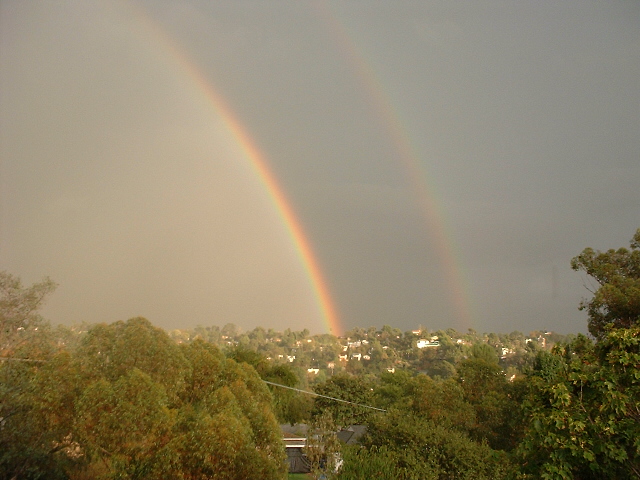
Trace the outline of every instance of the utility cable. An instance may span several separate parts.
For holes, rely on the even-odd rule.
[[[49,361],[47,360],[30,359],[24,358],[20,358],[10,357],[0,356],[0,361],[12,361],[29,362],[42,363],[46,363]]]
[[[387,410],[371,406],[345,400],[300,389],[272,382],[266,380],[262,380],[267,384],[291,390],[317,397],[325,398],[331,400],[365,408],[383,412],[387,413]],[[16,361],[29,362],[46,363],[46,360],[41,360],[20,358],[6,357],[0,357],[0,361]]]
[[[320,394],[284,385],[279,384],[265,380],[262,381],[267,384],[291,390],[306,394],[313,396],[324,398],[336,401],[361,407],[383,412],[387,413],[387,410],[375,407],[357,403],[341,399]]]

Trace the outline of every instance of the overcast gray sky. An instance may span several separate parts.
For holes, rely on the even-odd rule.
[[[366,1],[319,3],[295,1],[2,1],[0,5],[0,267],[30,283],[48,275],[60,285],[43,312],[52,322],[108,322],[140,315],[167,329],[232,322],[246,329],[257,327],[328,330],[314,284],[293,238],[238,131],[252,141],[286,197],[313,252],[343,328],[391,325],[407,330],[418,327],[505,332],[551,329],[564,333],[586,331],[586,315],[577,309],[588,279],[569,268],[570,259],[587,246],[603,249],[627,246],[640,221],[640,2]]]

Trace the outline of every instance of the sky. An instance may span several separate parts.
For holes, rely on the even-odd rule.
[[[601,250],[627,246],[640,222],[640,13],[639,2],[403,1],[308,2],[304,1],[92,0],[38,2],[0,1],[0,267],[30,284],[48,275],[59,285],[41,312],[54,323],[109,322],[142,316],[166,330],[233,323],[246,330],[257,327],[339,333],[356,326],[473,330],[484,332],[552,330],[562,333],[586,332],[587,316],[577,308],[593,285],[583,273],[571,271],[570,260],[588,246]]]

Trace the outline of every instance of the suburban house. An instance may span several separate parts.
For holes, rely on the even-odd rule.
[[[310,463],[304,452],[304,447],[306,446],[307,424],[298,424],[294,426],[287,424],[280,425],[286,450],[289,473],[310,473]],[[352,425],[337,432],[338,439],[344,444],[351,445],[359,443],[359,439],[366,433],[366,425]]]
[[[306,445],[306,440],[307,424],[300,424],[293,426],[289,424],[280,425],[283,436],[289,469],[289,473],[310,473],[310,463],[303,450]]]
[[[420,341],[419,339],[416,346],[420,349],[428,347],[437,347],[440,345],[439,341],[420,339]]]

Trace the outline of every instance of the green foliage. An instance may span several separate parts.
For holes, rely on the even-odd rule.
[[[68,408],[68,398],[73,396],[74,387],[72,377],[66,368],[68,364],[68,355],[62,355],[50,363],[7,361],[0,363],[0,448],[0,479],[10,479],[15,477],[28,479],[51,478],[66,478],[65,470],[83,460],[66,453],[73,453],[73,440],[70,434],[74,410]]]
[[[55,289],[56,284],[48,278],[27,288],[23,286],[20,279],[4,271],[0,271],[0,356],[4,357],[13,356],[27,343],[29,347],[22,349],[20,358],[37,358],[42,355],[43,346],[48,347],[46,343],[38,345],[37,340],[41,339],[42,335],[36,335],[38,329],[47,328],[46,324],[38,313],[46,297]]]
[[[276,416],[281,423],[289,423],[293,425],[297,423],[301,423],[310,419],[313,405],[313,400],[310,396],[291,390],[269,385],[273,398],[273,405]],[[301,386],[297,377],[289,365],[275,365],[264,373],[262,377],[265,380],[282,385],[293,387]]]
[[[270,365],[266,358],[261,354],[242,345],[237,345],[227,351],[226,356],[239,363],[246,363],[252,366],[260,374],[269,369]]]
[[[363,448],[359,446],[349,446],[342,449],[343,464],[337,477],[340,480],[359,480],[382,479],[412,480],[419,478],[430,478],[428,477],[417,477],[418,472],[406,467],[399,467],[400,461],[399,455],[394,451],[384,446],[380,447],[373,446],[369,448]]]
[[[119,321],[109,325],[99,324],[92,327],[83,339],[75,355],[82,374],[88,379],[97,379],[104,378],[113,382],[131,370],[136,368],[150,376],[153,381],[162,384],[165,388],[170,401],[175,401],[184,387],[185,376],[188,374],[189,366],[179,348],[162,329],[155,327],[145,318],[133,318],[125,322]]]
[[[64,469],[78,460],[65,454],[66,450],[72,446],[68,435],[69,417],[65,404],[74,384],[64,368],[68,365],[68,356],[53,357],[57,349],[54,344],[49,325],[37,314],[46,296],[54,290],[55,284],[49,279],[25,288],[18,278],[0,271],[0,383],[0,479],[9,479],[17,476],[28,479],[50,478],[54,479],[65,478]]]
[[[465,400],[465,393],[462,387],[453,379],[445,380],[434,380],[425,375],[420,375],[411,382],[408,395],[412,402],[411,407],[413,412],[423,418],[435,423],[464,432],[469,432],[476,425],[476,413],[472,405]]]
[[[85,454],[109,463],[114,473],[125,478],[148,478],[158,462],[158,446],[171,430],[173,419],[167,404],[167,396],[163,386],[153,381],[150,376],[135,367],[113,383],[103,378],[91,383],[83,392],[76,405],[75,432]]]
[[[521,434],[522,417],[519,406],[518,384],[508,382],[491,348],[485,345],[486,349],[477,349],[478,354],[462,362],[458,367],[458,380],[464,392],[464,397],[475,410],[475,424],[470,430],[472,437],[479,441],[487,441],[492,448],[503,450],[510,450],[516,446]]]
[[[247,363],[255,369],[263,380],[288,387],[300,387],[300,381],[289,364],[271,364],[264,355],[241,346],[237,346],[227,351],[227,356],[240,363]],[[268,385],[273,398],[274,413],[281,423],[295,424],[309,419],[313,402],[309,396],[284,388]]]
[[[543,478],[640,478],[640,327],[628,329],[617,329],[606,334],[594,348],[585,348],[583,340],[577,339],[571,344],[557,348],[551,358],[542,357],[538,369],[531,378],[533,389],[525,405],[532,420],[526,436],[520,447],[520,453],[526,465],[525,472]]]
[[[363,405],[372,406],[374,398],[373,391],[373,385],[364,378],[353,376],[346,374],[340,374],[332,377],[324,383],[315,386],[314,391],[319,394],[351,402],[357,405],[348,404],[317,396],[314,402],[313,416],[317,416],[328,411],[337,425],[342,426],[346,426],[354,424],[366,423],[371,414],[371,410],[358,406]]]
[[[210,393],[196,406],[188,405],[179,410],[174,434],[169,443],[162,453],[165,458],[171,458],[170,471],[180,475],[184,478],[215,478],[240,480],[246,478],[284,478],[284,457],[278,429],[273,416],[265,405],[253,397],[244,382],[237,381],[228,386],[224,386]],[[242,375],[242,368],[236,374]]]
[[[471,352],[471,357],[476,360],[481,361],[489,365],[494,364],[498,364],[499,359],[496,350],[489,345],[477,343],[472,345]]]
[[[427,370],[427,374],[432,377],[437,377],[445,379],[455,377],[457,373],[455,366],[450,362],[446,360],[435,359],[429,366]]]
[[[76,350],[51,356],[45,361],[7,361],[0,363],[0,418],[0,479],[72,478],[119,479],[193,479],[197,478],[242,479],[250,478],[281,479],[286,475],[284,450],[269,391],[251,366],[225,358],[215,346],[198,341],[179,347],[162,331],[143,319],[137,318],[124,322],[94,326],[83,336]]]
[[[579,255],[571,260],[571,265],[574,270],[582,270],[595,280],[598,285],[591,300],[584,300],[579,308],[588,310],[589,318],[589,332],[597,338],[603,337],[610,328],[627,328],[640,325],[640,230],[638,228],[630,244],[630,250],[623,248],[603,252],[587,248]]]
[[[185,372],[185,386],[181,394],[182,401],[186,404],[196,404],[200,402],[205,398],[223,385],[222,373],[226,364],[226,359],[217,347],[201,340],[198,340],[187,345],[180,345],[180,351],[190,366]]]
[[[314,418],[307,432],[307,441],[304,452],[311,464],[311,475],[313,479],[332,479],[338,467],[338,462],[340,458],[340,443],[337,437],[337,429],[330,412],[326,411]]]
[[[406,408],[409,406],[410,398],[409,394],[412,376],[408,371],[398,370],[396,373],[384,372],[379,376],[378,383],[374,391],[376,405],[384,409],[394,406],[401,408]]]
[[[505,455],[494,451],[486,445],[475,442],[462,432],[438,425],[424,418],[405,411],[395,411],[385,415],[377,415],[371,419],[366,438],[362,445],[368,452],[356,455],[355,459],[371,461],[370,457],[380,455],[382,458],[376,460],[385,470],[398,472],[391,478],[406,479],[495,479],[505,478],[510,467]],[[345,462],[345,472],[353,471],[354,467]]]

